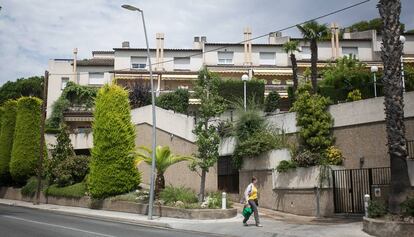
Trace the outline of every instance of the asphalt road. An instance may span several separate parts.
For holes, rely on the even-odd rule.
[[[169,237],[173,236],[188,237],[199,236],[212,237],[209,235],[170,229],[156,228],[114,222],[102,220],[98,220],[80,217],[65,215],[57,213],[32,209],[13,206],[0,205],[0,236],[3,237],[88,237],[133,237]]]

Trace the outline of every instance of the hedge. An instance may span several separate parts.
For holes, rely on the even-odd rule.
[[[13,142],[13,138],[15,127],[17,102],[14,100],[9,100],[4,103],[3,108],[1,127],[0,136],[0,179],[2,184],[5,185],[9,184],[11,179],[9,169],[12,148]]]
[[[231,103],[236,103],[244,99],[244,85],[243,81],[234,79],[227,79],[229,80],[224,80],[220,83],[218,91],[219,91],[219,95],[223,97],[223,98]],[[259,104],[263,104],[264,102],[265,83],[261,80],[254,79],[246,82],[246,92],[248,101],[255,100],[253,101]]]
[[[34,97],[21,97],[17,102],[16,127],[14,135],[14,139],[12,149],[10,165],[10,172],[13,180],[19,184],[24,184],[29,177],[35,174],[37,162],[40,154],[40,134],[41,112],[41,108],[42,100]]]
[[[99,90],[96,100],[94,115],[93,130],[93,140],[92,159],[90,165],[90,173],[88,177],[88,188],[92,197],[98,199],[125,193],[137,188],[140,182],[140,174],[134,166],[133,157],[129,155],[135,146],[135,130],[131,120],[130,108],[128,98],[128,93],[123,89],[116,85],[106,85]]]
[[[181,89],[177,89],[176,91],[167,93],[165,94],[161,94],[156,100],[156,105],[164,109],[168,110],[172,110],[178,113],[186,114],[188,112],[189,100],[190,95],[188,91],[189,90]]]
[[[77,183],[70,186],[63,187],[59,187],[56,185],[52,185],[48,187],[45,191],[45,195],[48,196],[60,197],[73,198],[80,198],[85,196],[87,192],[87,188],[85,182],[80,182],[82,183]]]

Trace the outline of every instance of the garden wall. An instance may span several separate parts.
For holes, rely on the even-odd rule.
[[[200,176],[195,172],[190,171],[188,167],[189,162],[180,162],[180,163],[173,165],[166,170],[165,177],[166,185],[183,186],[190,188],[198,192],[200,187]],[[169,146],[173,154],[191,156],[196,152],[197,148],[195,144],[187,140],[177,136],[173,136],[169,133],[163,130],[157,129],[157,145],[165,146]],[[136,146],[144,146],[151,147],[151,142],[152,126],[145,123],[136,126],[137,135],[136,142]],[[218,186],[217,181],[217,165],[214,165],[207,174],[206,183],[206,191],[216,191]],[[144,163],[139,166],[139,170],[143,172],[142,179],[142,183],[146,184],[150,184],[149,178],[150,166]]]

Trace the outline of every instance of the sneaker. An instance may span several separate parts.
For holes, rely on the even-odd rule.
[[[247,223],[243,223],[243,226],[248,226],[248,224]]]
[[[262,227],[264,226],[260,224],[256,224],[257,227]]]

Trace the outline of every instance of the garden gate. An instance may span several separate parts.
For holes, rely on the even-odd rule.
[[[386,167],[384,168],[369,168],[357,169],[335,170],[332,171],[333,183],[333,192],[335,213],[364,213],[364,195],[369,194],[372,198],[372,185],[389,185],[391,178],[390,167]]]

